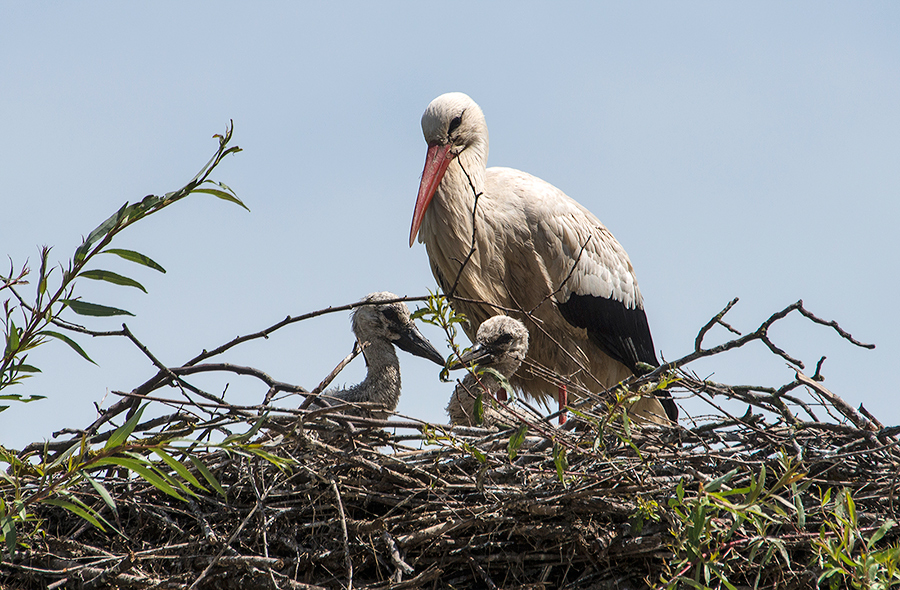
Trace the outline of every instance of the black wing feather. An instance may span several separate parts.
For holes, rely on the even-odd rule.
[[[622,302],[607,298],[588,295],[571,294],[567,301],[557,305],[562,315],[569,323],[577,327],[586,329],[591,340],[610,357],[623,364],[637,374],[637,362],[649,364],[655,367],[659,366],[654,347],[646,315],[643,309],[626,307]],[[661,391],[657,394],[669,418],[676,422],[678,415],[678,408],[668,392]]]

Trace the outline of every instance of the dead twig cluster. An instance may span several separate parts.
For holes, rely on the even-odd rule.
[[[886,428],[823,387],[822,383],[801,373],[802,366],[768,340],[767,327],[794,310],[859,345],[835,323],[815,319],[799,302],[773,316],[752,333],[711,349],[702,348],[702,339],[733,303],[701,330],[692,354],[602,395],[585,397],[564,428],[553,428],[549,420],[497,430],[432,425],[401,416],[385,421],[342,415],[340,405],[312,410],[263,406],[234,406],[221,399],[189,402],[148,394],[166,383],[186,394],[184,378],[201,371],[218,370],[253,376],[280,391],[303,391],[255,370],[231,365],[200,365],[200,357],[182,367],[167,369],[123,398],[120,412],[135,406],[133,400],[180,403],[180,411],[136,426],[134,436],[141,441],[170,432],[252,432],[245,448],[198,451],[197,456],[227,492],[226,498],[208,489],[180,502],[149,482],[121,470],[93,471],[116,501],[115,514],[88,483],[76,493],[117,529],[105,532],[57,505],[34,506],[35,524],[45,531],[0,563],[0,586],[15,588],[509,588],[610,588],[687,587],[687,578],[716,588],[722,576],[736,587],[813,588],[830,565],[822,548],[841,538],[841,522],[870,542],[871,551],[897,542],[898,532],[885,524],[896,517],[900,428]],[[757,339],[797,367],[795,380],[781,387],[730,386],[702,379],[686,370],[689,360],[726,351]],[[676,398],[695,397],[707,402],[710,415],[692,418],[676,428],[632,425],[627,415],[627,398],[665,386]],[[50,444],[23,449],[23,454],[44,452],[50,462],[67,446]],[[91,443],[111,437],[94,425],[82,432]],[[741,416],[729,411],[723,401],[747,407]],[[837,500],[852,497],[852,519]]]

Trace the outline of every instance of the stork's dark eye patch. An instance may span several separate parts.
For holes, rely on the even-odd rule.
[[[452,134],[461,124],[462,115],[458,115],[451,120],[448,127],[448,134]]]
[[[508,345],[513,339],[513,334],[501,334],[494,340],[493,344],[497,346],[501,346]]]
[[[397,310],[392,307],[386,307],[381,310],[382,315],[389,321],[396,324],[401,325],[404,323],[401,319],[400,315]]]

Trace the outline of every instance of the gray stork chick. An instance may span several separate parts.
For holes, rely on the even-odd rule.
[[[476,377],[479,368],[492,368],[508,379],[515,373],[525,358],[529,344],[529,334],[523,323],[506,315],[497,315],[483,321],[476,334],[476,346],[462,356],[451,368],[472,364],[477,365],[476,374],[470,372],[456,388],[451,397],[447,410],[452,424],[459,425],[492,427],[502,416],[492,405],[485,389],[500,399],[505,399],[505,392],[501,383],[494,374],[485,371]],[[483,401],[483,416],[480,424],[476,424],[475,407],[479,395]]]
[[[445,358],[420,332],[411,319],[409,309],[403,302],[378,303],[397,299],[398,295],[388,292],[376,292],[366,296],[362,301],[371,304],[358,307],[351,316],[351,325],[367,365],[367,376],[359,384],[342,389],[330,390],[323,393],[318,401],[334,405],[340,401],[349,402],[370,402],[383,406],[384,410],[365,412],[375,418],[384,419],[398,406],[401,390],[401,383],[399,362],[394,345],[411,354],[428,359],[442,366]],[[359,416],[362,411],[356,410],[347,412]]]

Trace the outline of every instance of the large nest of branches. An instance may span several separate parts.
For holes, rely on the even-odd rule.
[[[703,335],[726,314],[727,308],[700,331],[693,354],[602,394],[582,394],[562,428],[553,420],[520,419],[515,403],[508,408],[509,429],[452,428],[395,416],[386,422],[347,415],[340,406],[314,410],[280,407],[270,402],[257,407],[237,407],[216,399],[200,402],[185,377],[209,369],[259,376],[274,392],[303,389],[275,381],[252,368],[209,364],[208,358],[257,335],[244,337],[176,368],[160,367],[159,375],[126,395],[91,426],[69,440],[34,445],[11,457],[5,485],[17,485],[26,519],[16,522],[17,543],[8,543],[0,565],[0,586],[12,588],[620,588],[668,587],[803,588],[898,583],[894,490],[900,458],[896,428],[884,428],[871,416],[853,409],[822,385],[818,369],[808,378],[801,363],[774,345],[766,332],[773,322],[796,311],[854,341],[834,323],[817,319],[798,302],[766,320],[756,331],[710,350],[702,348]],[[796,379],[780,388],[734,387],[701,379],[689,371],[689,361],[740,346],[757,340],[796,366]],[[678,400],[693,395],[709,403],[709,414],[671,427],[637,425],[628,418],[628,403],[657,388],[667,388]],[[136,409],[169,398],[180,406],[176,413],[148,420]],[[740,402],[742,415],[729,414],[729,400]]]

